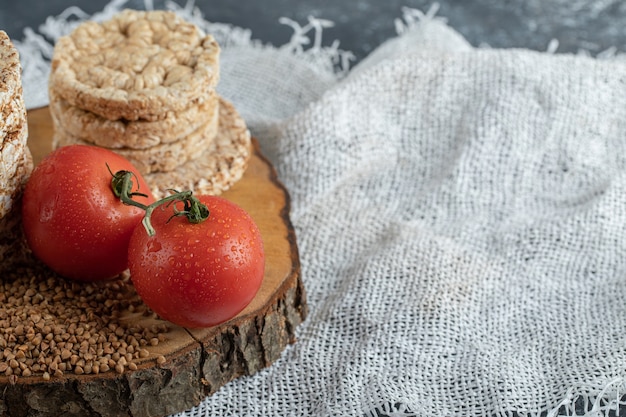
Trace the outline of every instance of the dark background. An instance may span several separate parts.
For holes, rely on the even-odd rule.
[[[626,52],[626,0],[439,0],[440,9],[437,15],[443,17],[474,46],[487,44],[493,47],[524,47],[545,52],[552,38],[559,41],[558,52],[575,52],[582,48],[594,55],[615,46],[618,52]],[[410,7],[426,12],[435,1],[428,0],[196,0],[194,5],[202,10],[205,18],[212,22],[229,23],[252,30],[252,37],[278,46],[288,42],[292,31],[288,26],[279,24],[279,18],[285,16],[305,25],[309,16],[332,20],[336,26],[325,30],[324,39],[329,43],[335,39],[339,40],[341,49],[353,52],[357,59],[361,59],[386,39],[395,35],[393,20],[402,16],[402,7]],[[69,7],[76,5],[89,14],[102,10],[110,0],[0,0],[0,27],[15,39],[23,39],[23,27],[37,28],[50,15],[56,16]],[[128,0],[127,7],[143,8],[143,0]],[[163,5],[163,0],[152,0],[155,6]],[[187,0],[176,0],[178,4],[185,5]]]

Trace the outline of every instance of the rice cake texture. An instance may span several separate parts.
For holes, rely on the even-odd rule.
[[[127,121],[122,119],[111,120],[72,105],[51,90],[49,108],[57,127],[72,135],[92,144],[113,149],[146,149],[163,144],[175,142],[184,138],[204,125],[217,111],[218,100],[217,93],[212,92],[209,99],[200,105],[192,106],[178,113],[168,111],[163,119],[155,121],[140,120],[134,121]]]
[[[12,210],[20,196],[33,168],[33,159],[28,147],[25,147],[24,151],[21,155],[20,160],[18,161],[16,170],[12,176],[0,185],[0,213],[4,213],[0,218],[6,216]]]
[[[17,96],[22,96],[21,73],[21,64],[19,58],[19,54],[6,32],[0,30],[0,105],[3,106]]]
[[[21,66],[18,53],[5,31],[0,31],[0,271],[4,271],[25,260],[29,252],[21,229],[20,201],[23,188],[33,169],[33,163],[32,156],[27,146],[28,132],[28,127],[21,80]]]
[[[21,191],[23,182],[29,176],[32,169],[32,160],[27,147],[28,127],[21,83],[21,66],[18,52],[8,36],[4,31],[0,31],[0,152],[0,219],[4,218],[12,209]]]
[[[26,263],[31,260],[31,253],[25,239],[21,223],[21,204],[20,204],[23,188],[28,179],[33,168],[33,160],[30,152],[27,147],[18,164],[18,167],[9,187],[13,189],[13,193],[0,194],[0,205],[5,212],[0,218],[0,273],[9,270],[17,265],[21,265]]]
[[[169,11],[148,11],[124,10],[106,22],[100,23],[90,21],[82,23],[70,34],[59,39],[55,45],[51,66],[49,88],[72,105],[111,120],[124,119],[130,121],[143,119],[151,121],[163,119],[170,112],[180,112],[194,105],[199,105],[210,99],[219,79],[219,46],[212,36],[204,33],[195,25]]]
[[[213,38],[171,12],[126,10],[104,23],[87,22],[80,25],[69,35],[60,39],[55,46],[49,85],[54,130],[53,147],[75,143],[95,144],[106,147],[130,159],[150,185],[157,198],[167,195],[171,189],[188,189],[200,194],[221,194],[241,178],[247,167],[252,152],[250,134],[244,121],[231,103],[218,96],[215,89],[219,79],[219,47]],[[180,134],[201,119],[207,123],[185,135]],[[193,142],[199,132],[203,132],[203,141]],[[172,131],[179,134],[172,140]]]
[[[0,138],[0,195],[12,194],[15,190],[14,185],[15,177],[19,175],[18,170],[19,166],[24,154],[28,152],[27,142],[28,136],[28,126],[25,119],[18,129],[12,131]],[[0,203],[0,218],[7,212],[9,207],[6,204]],[[17,178],[18,182],[21,179]]]
[[[0,174],[0,218],[4,217],[10,210],[13,203],[13,197],[18,188],[22,173],[19,168],[24,156],[28,151],[27,147],[28,129],[21,80],[21,65],[18,52],[8,36],[4,31],[0,31]]]
[[[4,138],[10,133],[22,130],[26,117],[26,111],[21,88],[16,91],[12,97],[5,96],[6,100],[0,102],[0,138]],[[2,92],[1,87],[0,88],[0,92]]]
[[[147,149],[133,149],[125,148],[112,150],[128,159],[143,175],[153,172],[169,172],[197,157],[205,150],[210,147],[218,131],[219,106],[215,106],[213,113],[205,120],[204,124],[186,137],[174,142],[160,144]],[[93,145],[81,137],[77,137],[64,130],[52,116],[55,125],[52,144],[53,148],[74,144]]]
[[[224,192],[241,179],[247,167],[252,154],[251,139],[250,133],[244,120],[231,103],[223,98],[220,98],[219,111],[219,125],[218,132],[211,145],[201,154],[170,172],[157,172],[144,175],[146,181],[157,199],[168,195],[170,189],[185,190],[190,190],[197,194],[218,195]]]

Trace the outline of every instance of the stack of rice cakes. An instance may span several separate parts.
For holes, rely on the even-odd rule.
[[[31,154],[27,146],[28,128],[21,78],[21,66],[18,53],[10,39],[4,31],[0,31],[0,270],[6,270],[25,259],[27,248],[21,229],[20,200],[24,185],[28,179],[33,168],[33,162]]]
[[[215,88],[219,80],[219,46],[213,37],[204,33],[172,12],[125,10],[102,24],[91,21],[80,24],[70,35],[59,39],[54,49],[49,84],[50,111],[54,127],[53,147],[74,144],[88,144],[108,148],[128,158],[145,178],[157,198],[166,195],[170,189],[191,189],[197,194],[220,194],[241,178],[251,155],[250,135],[245,123],[232,104],[218,95]]]

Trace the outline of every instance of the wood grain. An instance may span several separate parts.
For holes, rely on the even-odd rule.
[[[240,376],[252,374],[272,364],[288,344],[295,342],[295,329],[305,319],[307,312],[305,292],[301,281],[299,257],[295,233],[289,218],[290,201],[287,191],[279,181],[271,164],[260,153],[258,145],[254,140],[255,151],[248,168],[242,179],[223,195],[248,211],[260,228],[266,254],[266,269],[262,286],[255,298],[245,310],[228,322],[211,328],[191,330],[173,326],[166,341],[149,348],[150,356],[138,362],[136,371],[127,370],[121,374],[111,371],[94,375],[82,375],[68,374],[45,381],[41,375],[20,378],[16,381],[0,375],[0,416],[120,416],[145,417],[164,416],[186,410],[198,404],[225,384]],[[52,125],[47,107],[29,112],[29,146],[36,164],[51,150]],[[129,311],[120,320],[127,325],[134,323],[146,325],[160,320]],[[157,363],[158,356],[164,356],[166,360],[161,364]]]

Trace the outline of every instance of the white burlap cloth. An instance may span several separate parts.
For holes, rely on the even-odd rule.
[[[351,71],[337,74],[328,64],[331,57],[347,57],[334,46],[324,48],[315,43],[302,48],[306,33],[319,35],[323,20],[295,27],[294,41],[279,49],[253,43],[245,30],[215,25],[206,27],[220,33],[223,46],[221,94],[235,102],[277,169],[292,198],[292,220],[296,228],[310,315],[297,331],[298,339],[271,368],[233,382],[183,416],[417,416],[604,415],[621,407],[626,384],[626,63],[616,58],[609,60],[526,51],[474,49],[442,21],[407,9],[404,21],[397,22],[402,36],[390,41]],[[180,11],[202,23],[202,17],[188,9]]]

